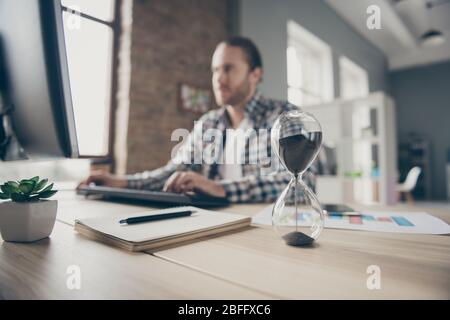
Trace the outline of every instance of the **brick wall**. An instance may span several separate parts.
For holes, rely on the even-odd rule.
[[[178,84],[184,82],[211,89],[210,59],[216,45],[228,35],[229,23],[228,0],[135,0],[133,7],[133,24],[131,54],[132,71],[131,76],[129,117],[127,147],[128,152],[126,170],[129,173],[156,168],[166,163],[170,158],[171,151],[176,142],[170,142],[170,135],[175,128],[183,128],[192,129],[193,123],[200,116],[181,110],[178,104]]]

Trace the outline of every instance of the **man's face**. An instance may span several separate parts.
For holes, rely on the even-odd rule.
[[[212,80],[214,93],[216,101],[219,106],[229,105],[234,106],[241,104],[253,94],[260,77],[261,70],[257,68],[253,71],[251,71],[244,52],[241,48],[224,44],[220,44],[217,48],[212,59]]]

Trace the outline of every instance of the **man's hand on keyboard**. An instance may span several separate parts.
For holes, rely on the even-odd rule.
[[[85,180],[80,183],[78,187],[84,186],[88,186],[93,183],[93,184],[97,185],[113,187],[122,188],[126,188],[127,186],[127,180],[111,174],[102,172],[95,172]]]
[[[166,182],[164,186],[163,191],[180,193],[195,192],[199,192],[213,196],[224,198],[226,196],[225,191],[221,185],[214,181],[208,179],[202,175],[192,171],[188,171],[186,172],[175,172]]]

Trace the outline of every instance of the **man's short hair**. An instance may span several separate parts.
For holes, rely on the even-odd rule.
[[[257,68],[262,68],[263,66],[262,59],[259,51],[257,47],[253,42],[253,41],[248,38],[243,37],[239,36],[233,36],[222,42],[227,45],[241,48],[244,52],[251,71],[255,70]]]

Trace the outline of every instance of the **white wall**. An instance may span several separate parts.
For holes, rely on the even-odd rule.
[[[287,99],[287,85],[286,56],[287,38],[286,25],[288,20],[292,19],[330,45],[333,51],[335,88],[335,94],[339,94],[339,85],[338,60],[340,55],[344,55],[368,71],[370,91],[388,91],[387,66],[387,61],[383,54],[355,31],[322,0],[240,0],[237,6],[236,23],[238,27],[236,32],[241,35],[249,37],[255,41],[259,48],[263,57],[265,75],[264,81],[261,85],[261,91],[272,98]]]

